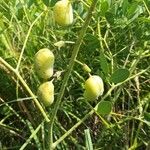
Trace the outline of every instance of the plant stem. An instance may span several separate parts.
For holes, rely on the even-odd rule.
[[[89,9],[88,14],[85,21],[79,34],[79,36],[75,44],[72,54],[69,64],[67,71],[64,76],[64,78],[61,86],[60,91],[57,98],[56,102],[52,111],[51,122],[50,120],[49,126],[48,143],[48,149],[51,150],[52,150],[53,136],[53,132],[52,134],[53,128],[53,126],[56,115],[59,108],[59,105],[64,94],[65,88],[70,75],[74,65],[77,55],[79,51],[80,46],[82,42],[83,38],[85,34],[89,24],[92,17],[92,12],[94,11],[96,4],[98,0],[93,0],[93,1],[90,8]]]
[[[1,63],[7,68],[15,74],[24,87],[33,99],[37,106],[41,112],[46,121],[49,122],[49,119],[47,115],[42,107],[36,97],[31,90],[24,80],[16,69],[15,69],[4,60],[4,59],[0,57],[0,63]]]
[[[89,117],[94,113],[94,110],[91,110],[89,113],[84,116],[84,118],[83,118],[79,121],[70,129],[63,135],[55,142],[52,144],[52,149],[53,149],[62,141],[69,135],[73,132],[71,131],[73,131],[81,124]]]
[[[24,150],[29,143],[31,142],[32,138],[35,138],[36,136],[36,135],[42,126],[43,122],[42,123],[41,122],[35,130],[34,130],[30,136],[26,141],[20,148],[19,150]]]
[[[144,5],[149,15],[150,18],[150,11],[145,1],[143,0]]]
[[[43,14],[45,11],[44,11],[40,14],[39,15],[33,22],[29,28],[29,29],[26,36],[22,49],[20,55],[16,69],[18,71],[20,66],[23,55],[27,42],[31,31],[34,25]]]

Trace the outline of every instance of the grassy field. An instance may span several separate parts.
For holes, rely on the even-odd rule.
[[[55,21],[53,13],[53,8],[57,0],[1,0],[0,3],[0,150],[46,150],[50,149],[67,150],[150,150],[150,50],[150,0],[70,0],[73,7],[74,22],[69,26],[65,27],[58,25]],[[45,107],[37,97],[37,89],[44,81],[38,77],[34,67],[34,56],[39,49],[48,48],[55,54],[54,75],[48,80],[52,80],[55,88],[54,103],[49,107]],[[88,101],[83,98],[84,89],[84,85],[89,75],[84,69],[85,63],[91,70],[90,75],[98,75],[103,79],[104,85],[104,94],[94,101]]]

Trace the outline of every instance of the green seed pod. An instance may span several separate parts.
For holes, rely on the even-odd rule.
[[[49,81],[47,82],[46,82],[40,85],[37,92],[38,99],[43,103],[46,107],[51,105],[53,103],[54,99],[54,86],[52,82],[53,81]]]
[[[91,69],[85,64],[83,64],[83,70],[88,73],[92,72],[91,71]]]
[[[86,100],[91,101],[95,100],[96,99],[101,95],[103,94],[104,90],[104,85],[102,80],[99,76],[95,75],[94,75],[92,76],[91,76],[86,80],[85,85],[85,91],[83,95]]]
[[[73,11],[71,3],[70,4],[69,0],[61,0],[57,2],[54,7],[54,16],[55,20],[59,25],[63,26],[67,26],[73,23]]]
[[[54,61],[55,57],[54,59],[54,54],[48,49],[46,48],[42,48],[44,49],[40,49],[35,55],[35,59],[34,61],[35,69],[36,71],[39,76],[40,77],[44,79],[46,79],[50,78],[53,74],[53,69]]]

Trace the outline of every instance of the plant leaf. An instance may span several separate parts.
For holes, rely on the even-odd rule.
[[[111,79],[110,80],[114,83],[116,84],[117,83],[123,82],[125,80],[129,77],[130,73],[128,69],[125,69],[121,68],[117,70],[111,75]]]
[[[85,129],[84,132],[85,132],[85,136],[86,142],[85,140],[86,144],[86,150],[93,150],[93,146],[91,138],[90,131],[89,129]]]
[[[102,1],[101,4],[101,9],[100,7],[101,13],[101,14],[103,17],[109,8],[109,5],[107,1]]]
[[[101,102],[100,102],[98,106],[96,111],[100,114],[103,115],[109,114],[111,112],[112,108],[112,103],[108,101],[103,101]]]
[[[100,62],[101,68],[107,77],[109,69],[108,68],[108,63],[106,58],[103,52],[102,54],[101,52],[100,57]]]

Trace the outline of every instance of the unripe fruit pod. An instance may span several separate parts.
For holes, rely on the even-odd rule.
[[[92,101],[96,99],[101,95],[103,94],[104,90],[104,86],[103,81],[99,76],[95,75],[91,76],[85,81],[85,90],[84,95],[83,95],[86,100],[91,101]]]
[[[92,72],[91,71],[91,69],[89,68],[90,67],[85,64],[83,64],[83,70],[88,73]]]
[[[67,26],[73,23],[73,11],[71,3],[70,4],[69,0],[61,0],[57,2],[54,7],[54,16],[55,20],[59,25],[63,26]]]
[[[45,48],[42,49],[41,49],[35,54],[35,58],[34,62],[35,68],[36,71],[39,76],[40,77],[44,79],[48,79],[53,75],[53,71],[54,59],[55,59],[54,55],[49,49]]]
[[[53,103],[54,99],[54,86],[52,82],[53,81],[49,81],[47,82],[46,82],[40,85],[37,92],[37,96],[38,98],[46,107],[51,105]]]

